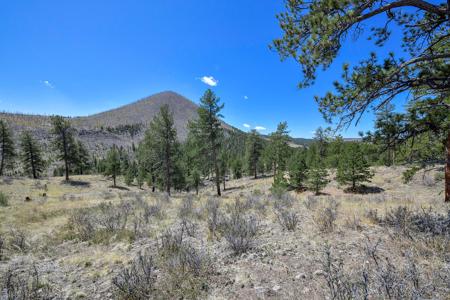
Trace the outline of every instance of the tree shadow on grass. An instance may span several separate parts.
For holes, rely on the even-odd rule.
[[[78,187],[90,187],[91,184],[90,183],[86,181],[74,180],[70,180],[68,181],[62,181],[62,184]]]
[[[238,186],[228,187],[222,191],[226,192],[235,190],[242,189],[245,187],[242,185]]]
[[[120,190],[124,190],[129,191],[130,189],[126,187],[120,186],[108,186],[108,188],[116,189]]]
[[[376,194],[381,193],[385,191],[383,188],[375,186],[370,186],[360,185],[362,186],[358,186],[354,189],[351,188],[351,187],[344,189],[345,194],[346,193],[361,194]]]

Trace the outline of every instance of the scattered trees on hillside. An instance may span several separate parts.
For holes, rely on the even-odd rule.
[[[348,64],[344,64],[342,82],[334,82],[335,90],[322,97],[315,97],[321,111],[327,121],[339,118],[339,126],[350,125],[354,120],[358,121],[367,109],[372,108],[377,112],[395,99],[407,94],[409,103],[401,121],[405,124],[394,141],[410,145],[409,141],[414,140],[425,134],[430,134],[437,138],[446,149],[445,201],[450,201],[450,67],[450,55],[448,25],[450,21],[450,2],[433,3],[419,0],[415,1],[330,1],[326,0],[310,1],[288,1],[286,7],[287,11],[278,15],[281,28],[284,32],[283,37],[274,41],[272,46],[277,50],[283,59],[293,57],[301,66],[304,77],[300,86],[305,87],[313,84],[316,78],[316,70],[321,67],[328,68],[338,55],[348,36],[352,35],[355,40],[362,34],[361,29],[365,22],[381,16],[385,17],[372,30],[369,37],[377,46],[382,47],[391,36],[392,31],[390,27],[396,24],[402,37],[401,43],[403,58],[391,52],[381,59],[373,52],[351,69]],[[389,139],[390,132],[385,137]]]
[[[61,116],[51,116],[52,127],[52,134],[54,135],[53,146],[57,154],[57,159],[64,161],[65,176],[65,180],[69,182],[69,176],[70,170],[72,165],[76,165],[78,157],[77,144],[74,137],[74,131],[71,126],[70,121]]]
[[[42,156],[42,150],[37,140],[33,138],[30,132],[26,131],[22,133],[20,141],[20,157],[23,167],[24,173],[36,179],[41,175],[44,170],[45,166],[45,162]]]
[[[213,171],[214,175],[217,194],[219,197],[221,195],[220,182],[220,168],[219,155],[222,147],[223,131],[220,120],[223,117],[220,113],[224,105],[219,103],[220,99],[216,96],[212,90],[208,89],[204,94],[200,100],[200,106],[198,110],[198,119],[189,123],[189,129],[194,137],[194,139],[205,164],[209,166],[211,171]]]
[[[366,182],[370,182],[370,180],[373,176],[373,172],[370,170],[369,165],[366,159],[359,143],[355,142],[351,142],[346,145],[345,150],[341,157],[337,172],[337,179],[339,183],[344,185],[349,184],[351,185],[350,190],[352,191],[356,191],[357,185]]]
[[[107,176],[111,176],[113,180],[113,186],[116,187],[116,179],[121,173],[121,165],[119,152],[116,146],[114,145],[107,153],[105,163],[105,168],[104,175]]]
[[[5,169],[10,169],[13,167],[14,159],[16,155],[12,133],[10,129],[7,125],[5,121],[0,120],[0,177],[4,174]]]

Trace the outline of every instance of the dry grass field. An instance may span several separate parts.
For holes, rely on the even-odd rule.
[[[199,197],[178,192],[170,196],[132,187],[112,188],[109,179],[99,176],[74,176],[71,183],[64,183],[60,177],[37,180],[18,178],[2,178],[0,190],[8,199],[8,206],[0,206],[0,299],[193,299],[418,299],[450,299],[450,206],[443,202],[441,168],[416,174],[411,184],[404,184],[401,179],[402,167],[390,168],[378,167],[366,194],[345,194],[333,179],[320,196],[292,191],[282,195],[272,195],[269,189],[273,178],[230,180],[222,198],[214,198],[212,186],[201,189]]]

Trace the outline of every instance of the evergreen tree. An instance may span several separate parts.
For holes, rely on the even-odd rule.
[[[306,177],[307,168],[304,151],[296,150],[291,156],[288,161],[289,180],[289,184],[293,187],[297,189],[301,189],[304,185],[305,180],[307,176]]]
[[[225,192],[226,188],[226,180],[229,170],[229,163],[230,157],[229,153],[226,148],[225,146],[221,151],[219,160],[220,162],[220,174],[222,179],[223,185],[223,189]]]
[[[290,152],[290,148],[288,144],[289,140],[288,132],[287,127],[287,122],[282,122],[278,124],[276,132],[270,134],[269,139],[270,139],[269,152],[270,157],[271,155],[271,160],[273,164],[274,178],[280,173],[284,173],[286,169],[287,158],[289,157]]]
[[[42,152],[41,147],[38,143],[32,136],[30,132],[26,131],[22,133],[20,144],[21,151],[20,153],[20,157],[23,167],[25,173],[31,176],[36,179],[41,175],[44,170],[45,166],[45,162],[42,157]]]
[[[242,178],[243,172],[243,165],[241,159],[237,158],[235,158],[232,162],[231,166],[233,174],[233,178],[235,179],[239,179]]]
[[[223,130],[221,126],[220,118],[224,117],[220,113],[223,107],[219,102],[220,99],[216,96],[212,90],[208,89],[202,97],[200,101],[200,106],[198,110],[198,119],[192,122],[190,122],[189,127],[197,142],[197,147],[199,147],[199,151],[204,159],[204,163],[207,164],[214,173],[217,195],[221,196],[220,185],[220,167],[219,156],[222,145]]]
[[[355,191],[358,184],[365,182],[370,182],[370,180],[373,176],[373,174],[369,167],[369,165],[361,150],[361,146],[358,142],[347,143],[339,164],[337,174],[337,179],[340,184],[351,184],[351,190]]]
[[[140,189],[142,189],[142,187],[145,181],[147,174],[144,168],[139,165],[138,170],[137,176],[136,178],[137,184]]]
[[[3,174],[5,169],[13,167],[14,159],[16,155],[14,145],[12,132],[7,125],[5,121],[0,120],[0,176],[4,175]]]
[[[330,181],[327,179],[328,173],[326,169],[324,167],[322,163],[318,162],[311,166],[307,173],[307,185],[310,190],[314,191],[316,195],[319,195],[320,193],[326,186]]]
[[[320,126],[319,128],[315,130],[314,137],[314,142],[316,143],[318,150],[318,154],[321,159],[325,159],[326,155],[327,155],[327,151],[330,139],[331,139],[330,134],[331,136],[331,128],[327,127],[329,128],[324,129]]]
[[[247,137],[246,146],[246,154],[247,168],[249,175],[254,175],[255,180],[257,177],[258,167],[260,162],[263,149],[262,142],[258,132],[253,129]]]
[[[136,177],[137,171],[137,166],[135,162],[131,162],[133,163],[130,163],[127,170],[126,170],[124,179],[125,183],[127,186],[131,186],[133,183]]]
[[[197,169],[193,169],[191,173],[189,178],[190,184],[194,189],[195,187],[196,195],[198,195],[199,189],[199,187],[201,183],[201,178],[200,173]]]
[[[170,111],[168,105],[162,105],[159,112],[151,122],[149,128],[146,132],[142,146],[145,163],[149,169],[149,172],[152,180],[152,184],[158,183],[170,195],[171,188],[173,183],[173,175],[175,171],[176,165],[178,143],[176,139],[177,135],[174,125],[173,115]]]
[[[121,173],[121,164],[119,152],[116,146],[114,144],[113,146],[107,153],[106,159],[105,162],[105,168],[104,175],[107,176],[111,176],[113,180],[113,186],[116,187],[116,179]]]
[[[321,112],[328,121],[338,119],[339,126],[345,126],[359,120],[369,108],[378,111],[401,96],[407,94],[408,108],[403,135],[400,141],[406,143],[426,133],[430,133],[438,137],[445,146],[446,164],[445,179],[445,201],[450,201],[450,109],[449,86],[450,70],[449,65],[450,53],[448,27],[450,16],[450,1],[366,1],[328,0],[306,1],[295,0],[287,2],[286,11],[279,15],[280,25],[284,33],[283,37],[274,41],[273,46],[284,59],[292,57],[300,64],[304,75],[300,87],[306,87],[314,83],[318,68],[327,68],[332,65],[342,47],[347,44],[348,37],[352,35],[355,42],[361,34],[351,35],[352,32],[360,32],[366,23],[378,24],[368,36],[380,48],[392,37],[392,25],[396,24],[396,38],[402,49],[399,53],[389,52],[380,57],[372,50],[367,56],[351,69],[347,63],[343,67],[342,80],[334,83],[334,90],[316,98]]]
[[[381,152],[386,154],[386,157],[384,159],[384,163],[388,166],[395,164],[396,151],[397,151],[402,138],[401,136],[404,131],[404,115],[399,113],[394,113],[394,106],[391,104],[387,104],[382,110],[378,112],[376,116],[375,127],[375,131],[372,137],[372,142],[380,146]]]
[[[76,141],[77,153],[76,164],[78,171],[78,173],[82,175],[86,173],[91,167],[91,159],[88,151],[84,144],[80,141]]]
[[[61,116],[51,116],[52,127],[52,134],[54,135],[53,146],[57,154],[57,159],[64,161],[65,179],[67,181],[69,180],[69,176],[70,170],[72,164],[76,164],[78,155],[77,146],[74,136],[73,129],[69,121]]]

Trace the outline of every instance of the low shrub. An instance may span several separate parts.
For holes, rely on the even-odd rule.
[[[299,223],[299,218],[297,213],[286,209],[278,209],[280,210],[275,210],[275,213],[278,221],[284,230],[293,231],[297,228],[297,224]]]
[[[339,203],[332,199],[323,207],[317,209],[316,214],[314,217],[314,220],[320,231],[325,232],[331,232],[334,230],[335,226],[335,222],[337,218]]]
[[[5,207],[9,205],[9,197],[4,193],[0,191],[0,207]]]
[[[137,256],[129,267],[124,269],[116,276],[111,280],[115,288],[117,296],[122,299],[141,300],[150,299],[155,296],[156,273],[156,269],[153,258],[148,252],[139,252],[138,256]]]
[[[35,263],[22,262],[18,262],[12,264],[5,272],[1,279],[2,294],[7,297],[4,299],[25,300],[31,299],[36,300],[56,299],[56,294],[53,290],[52,286],[46,281],[42,273]]]
[[[259,228],[258,223],[255,217],[235,213],[230,216],[225,218],[221,224],[220,228],[222,233],[235,255],[238,255],[246,252],[253,247]]]

